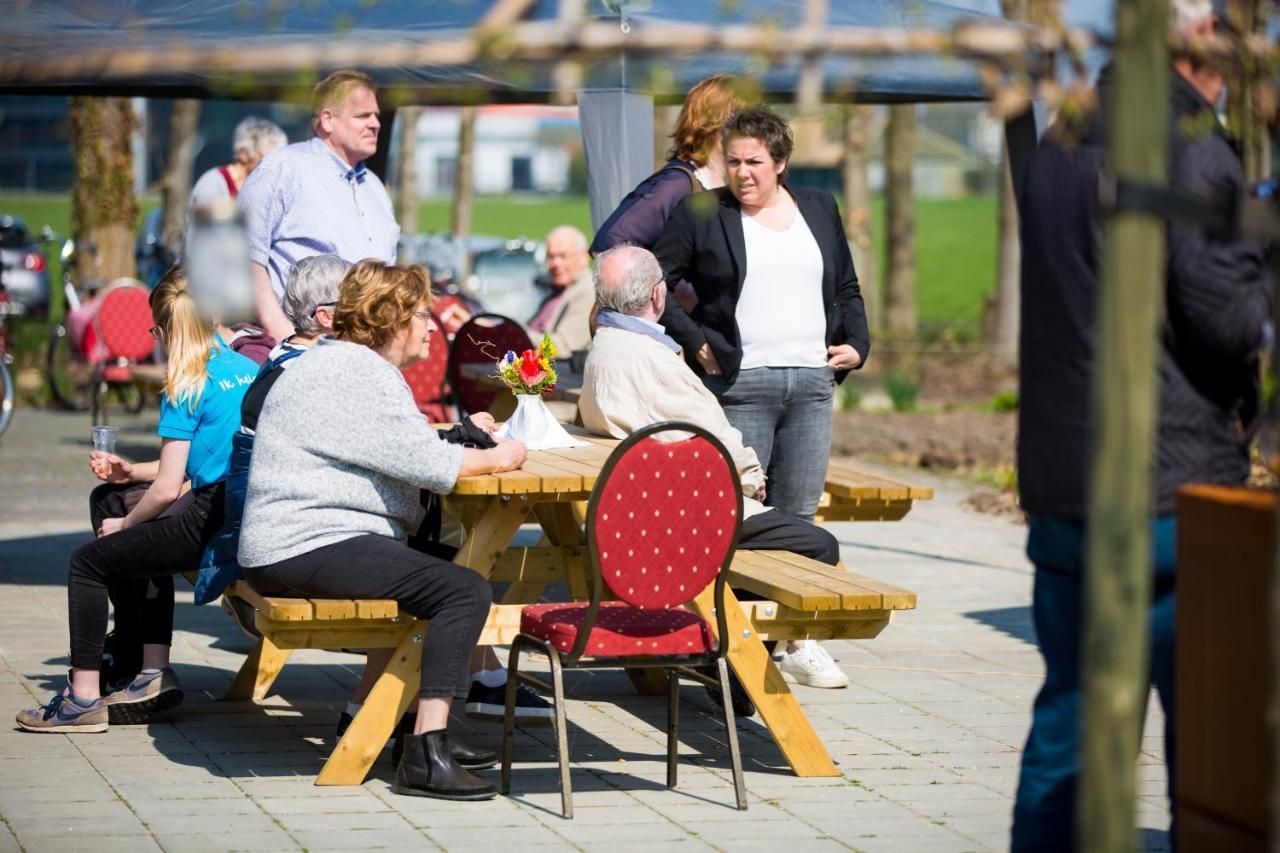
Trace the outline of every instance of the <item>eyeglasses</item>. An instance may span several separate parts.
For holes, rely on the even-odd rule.
[[[324,307],[332,309],[336,304],[336,302],[327,302],[325,303],[320,303],[315,307],[311,313],[311,317],[315,318],[319,308]]]
[[[424,311],[414,311],[413,315],[424,322],[426,324],[428,334],[433,334],[435,327],[435,323],[431,313]]]
[[[154,325],[148,329],[149,333],[157,342],[161,341],[162,335],[162,331],[161,327],[157,325]]]

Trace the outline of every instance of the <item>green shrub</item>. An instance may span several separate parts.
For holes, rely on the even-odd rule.
[[[916,410],[918,398],[918,383],[909,377],[901,374],[890,374],[885,378],[884,383],[885,390],[890,398],[894,410],[900,412],[908,412]]]
[[[860,408],[862,400],[862,394],[859,388],[851,381],[847,381],[838,387],[838,403],[840,411],[844,412],[855,411]]]
[[[1017,393],[1013,392],[1003,392],[995,395],[992,399],[990,405],[992,411],[999,413],[1004,413],[1017,411],[1019,407],[1019,398]]]

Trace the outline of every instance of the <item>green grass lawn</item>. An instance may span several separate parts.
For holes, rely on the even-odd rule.
[[[997,202],[991,195],[958,199],[918,199],[916,206],[918,304],[921,323],[926,330],[951,328],[961,337],[974,337],[980,329],[983,301],[994,287],[996,258]],[[478,234],[541,239],[556,224],[573,224],[590,234],[590,215],[586,196],[484,196],[476,198],[472,229]],[[20,216],[34,231],[47,224],[63,234],[69,232],[70,205],[68,196],[0,194],[0,213]],[[451,205],[447,198],[424,201],[420,207],[419,230],[425,232],[447,229]],[[873,228],[878,240],[883,236],[883,203],[878,198],[873,207]],[[145,212],[159,203],[150,197],[140,204]],[[878,269],[884,271],[883,246]]]

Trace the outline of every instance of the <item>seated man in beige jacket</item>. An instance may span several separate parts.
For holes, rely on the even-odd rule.
[[[725,445],[736,464],[744,491],[744,512],[738,548],[746,550],[787,550],[833,565],[839,561],[839,544],[831,533],[808,522],[764,506],[767,480],[754,451],[743,444],[741,433],[729,423],[716,399],[681,358],[678,347],[657,321],[664,309],[667,290],[660,265],[647,249],[622,244],[601,254],[596,260],[595,297],[600,307],[597,332],[586,363],[579,407],[583,425],[593,433],[620,438],[653,423],[670,420],[688,421],[707,429]],[[845,687],[849,681],[824,652],[823,665],[802,667],[787,664],[801,646],[790,642],[781,668],[788,680],[820,687]]]

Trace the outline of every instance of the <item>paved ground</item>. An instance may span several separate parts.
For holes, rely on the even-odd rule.
[[[174,658],[188,701],[161,723],[73,737],[0,732],[0,849],[174,851],[399,848],[639,849],[722,850],[783,845],[796,850],[998,850],[1006,847],[1018,761],[1041,671],[1029,620],[1030,570],[1022,554],[1023,528],[966,511],[957,485],[939,481],[937,500],[918,505],[902,523],[832,525],[849,566],[919,592],[919,610],[900,615],[877,640],[835,642],[828,646],[853,682],[847,691],[798,690],[800,700],[843,772],[840,778],[803,780],[790,775],[758,721],[740,727],[751,807],[745,814],[734,811],[722,727],[708,714],[700,686],[686,686],[680,788],[664,789],[663,698],[636,697],[619,676],[571,675],[570,733],[577,818],[560,819],[549,729],[518,736],[514,796],[477,805],[401,798],[389,792],[390,760],[384,757],[362,788],[317,788],[310,783],[334,742],[333,723],[359,673],[360,657],[337,653],[297,652],[264,705],[217,702],[248,647],[218,607],[192,607],[190,591],[179,592]],[[66,667],[65,576],[67,555],[86,538],[88,418],[20,410],[0,449],[0,716],[46,700],[63,682]],[[1143,846],[1164,849],[1168,817],[1156,711],[1152,710],[1138,770]],[[122,420],[121,449],[154,455],[153,420]],[[478,744],[498,746],[498,729],[458,717],[454,724]]]

